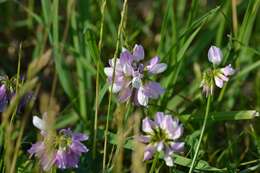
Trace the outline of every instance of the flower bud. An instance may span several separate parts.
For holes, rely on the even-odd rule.
[[[208,60],[214,64],[215,65],[219,65],[221,61],[223,56],[221,51],[218,47],[214,46],[211,46],[208,52]]]

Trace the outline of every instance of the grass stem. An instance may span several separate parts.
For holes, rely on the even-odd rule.
[[[100,67],[101,53],[103,38],[104,19],[104,16],[106,4],[106,0],[103,0],[101,8],[101,20],[100,31],[98,47],[99,51],[99,59],[97,60],[97,64],[96,81],[96,85],[95,102],[95,110],[94,127],[94,131],[93,148],[93,158],[97,157],[96,156],[96,150],[97,132],[98,113],[99,109],[99,77]]]
[[[109,94],[108,108],[107,112],[106,121],[105,132],[104,137],[105,135],[104,146],[103,163],[102,162],[103,173],[105,172],[106,166],[106,158],[107,146],[108,134],[108,130],[110,115],[111,103],[113,87],[114,82],[115,78],[115,65],[113,68],[113,72],[112,81],[111,90]],[[115,63],[116,65],[117,57],[116,59],[119,49],[120,42],[122,31],[123,33],[123,25],[125,17],[127,2],[127,0],[125,0],[123,6],[123,8],[121,12],[121,17],[120,24],[119,24],[117,37],[116,48],[113,58],[114,65]]]

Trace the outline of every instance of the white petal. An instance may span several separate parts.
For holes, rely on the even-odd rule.
[[[142,90],[143,90],[141,86],[138,91],[137,98],[138,101],[140,105],[145,106],[149,105],[148,104],[148,97],[145,95],[144,94]]]
[[[223,80],[216,76],[214,78],[216,86],[220,88],[224,87],[223,86]]]
[[[217,75],[217,76],[224,81],[226,82],[230,79],[228,77],[220,73]]]
[[[113,86],[113,90],[112,91],[113,93],[117,93],[122,89],[122,85],[121,85],[114,83]],[[111,89],[112,85],[111,87],[110,85],[110,91]]]
[[[159,63],[161,64],[157,64],[152,67],[149,71],[150,73],[157,74],[164,72],[167,68],[167,64],[163,63]]]
[[[168,155],[169,156],[165,156],[164,159],[166,163],[167,166],[172,167],[173,165],[173,161],[172,157]]]
[[[109,77],[112,77],[113,75],[113,68],[109,67],[105,67],[104,69],[104,73]]]
[[[123,67],[123,72],[127,75],[125,76],[129,76],[132,75],[133,71],[133,69],[131,65],[127,64],[126,63]]]
[[[38,117],[39,116],[33,116],[33,125],[39,129],[45,131],[46,129],[46,122]]]
[[[146,118],[142,120],[142,128],[143,132],[148,133],[153,133],[154,123],[154,122],[147,117]]]
[[[133,77],[132,81],[132,85],[133,87],[138,89],[139,88],[141,87],[142,83],[142,81],[140,77]]]
[[[159,152],[163,150],[164,146],[163,142],[161,140],[157,145],[157,151]]]

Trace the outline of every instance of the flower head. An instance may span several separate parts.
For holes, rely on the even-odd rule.
[[[0,76],[0,112],[3,112],[4,110],[10,102],[12,98],[16,95],[16,78],[14,77],[10,79],[6,76]],[[17,113],[21,113],[24,108],[26,107],[29,102],[35,98],[33,92],[29,92],[25,94],[21,97],[21,98],[18,105],[17,109]],[[19,88],[22,86],[18,85]]]
[[[214,82],[216,86],[220,88],[222,88],[225,82],[226,82],[229,80],[229,76],[233,75],[235,72],[236,71],[232,68],[231,63],[223,68],[218,68],[216,67],[212,69],[210,69],[205,72],[204,71],[202,82],[201,81],[202,92],[205,93],[206,96],[211,95],[213,94],[214,84]],[[222,53],[220,49],[215,46],[211,46],[208,53],[208,57],[209,61],[213,63],[213,65],[217,65],[221,63],[222,57]]]
[[[80,133],[76,133],[72,132],[70,128],[60,130],[59,133],[54,136],[48,136],[46,129],[46,124],[45,117],[43,120],[34,115],[33,120],[34,127],[35,126],[41,130],[41,133],[44,139],[43,141],[40,141],[32,145],[28,151],[31,155],[35,155],[40,161],[43,170],[47,171],[54,165],[61,169],[74,168],[78,167],[79,160],[82,153],[88,152],[88,148],[80,142],[88,140],[88,136],[84,134]]]
[[[165,161],[167,166],[173,166],[173,158],[172,160],[173,153],[178,152],[182,152],[184,148],[184,142],[178,142],[177,140],[182,136],[183,132],[183,126],[179,124],[179,123],[178,119],[174,118],[173,119],[171,115],[165,115],[165,114],[161,112],[157,112],[154,121],[148,118],[143,119],[142,124],[142,131],[146,134],[141,136],[140,137],[140,141],[145,144],[147,144],[145,149],[144,156],[144,160],[150,160],[156,152],[162,152]]]
[[[147,78],[152,75],[161,73],[165,71],[168,66],[164,63],[160,63],[160,58],[156,56],[156,57],[152,58],[148,63],[144,63],[143,60],[145,55],[143,47],[140,45],[135,45],[132,53],[128,50],[124,48],[120,55],[120,59],[116,59],[116,64],[113,59],[109,60],[110,67],[104,68],[104,71],[108,78],[108,81],[111,87],[114,81],[113,85],[112,92],[118,94],[118,98],[120,102],[125,102],[132,98],[134,98],[136,104],[147,106],[149,98],[154,99],[159,97],[164,91],[161,87],[159,83],[153,82]],[[115,68],[114,80],[113,79],[113,72]],[[150,94],[152,90],[153,94]]]

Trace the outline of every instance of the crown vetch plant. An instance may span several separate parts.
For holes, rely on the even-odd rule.
[[[172,116],[170,115],[166,115],[162,112],[157,112],[155,116],[154,121],[147,117],[143,119],[142,124],[142,131],[146,134],[140,136],[140,141],[147,145],[146,146],[144,154],[144,160],[150,160],[156,152],[161,152],[163,155],[163,157],[167,166],[173,166],[173,154],[182,152],[184,148],[184,142],[179,142],[178,139],[182,136],[183,132],[183,127],[180,123],[179,125],[179,120],[176,118],[172,118]]]
[[[70,130],[72,129],[63,129],[59,130],[58,134],[54,134],[54,136],[49,136],[47,129],[45,118],[46,120],[46,115],[43,120],[34,115],[33,120],[34,126],[41,130],[41,134],[43,137],[43,141],[40,141],[32,145],[28,151],[31,155],[35,155],[40,161],[43,170],[48,171],[54,164],[59,168],[63,169],[72,168],[77,168],[79,162],[80,156],[84,153],[88,152],[88,148],[80,142],[88,140],[88,136],[84,134],[80,133],[75,133]]]
[[[223,58],[223,55],[221,51],[218,47],[214,46],[211,46],[208,52],[208,60],[213,64],[214,68],[212,69],[207,70],[203,75],[203,79],[201,83],[202,90],[203,92],[206,96],[211,95],[213,95],[214,86],[214,82],[217,87],[222,88],[224,84],[225,81],[226,83],[229,79],[229,76],[233,75],[235,72],[236,71],[232,68],[231,64],[228,65],[223,68],[216,68],[221,62]]]
[[[164,63],[160,63],[160,58],[157,56],[153,57],[149,62],[143,62],[145,56],[143,47],[140,45],[135,45],[132,54],[128,50],[124,48],[120,55],[120,58],[116,60],[116,64],[114,64],[114,60],[110,58],[109,63],[110,67],[105,67],[104,71],[108,78],[108,81],[110,85],[114,82],[112,91],[113,93],[117,93],[119,101],[125,102],[131,99],[138,105],[147,106],[149,99],[157,99],[162,93],[163,95],[164,90],[159,83],[150,80],[149,76],[161,73],[165,71],[168,66]],[[115,77],[114,81],[113,81],[113,71],[115,67]]]

